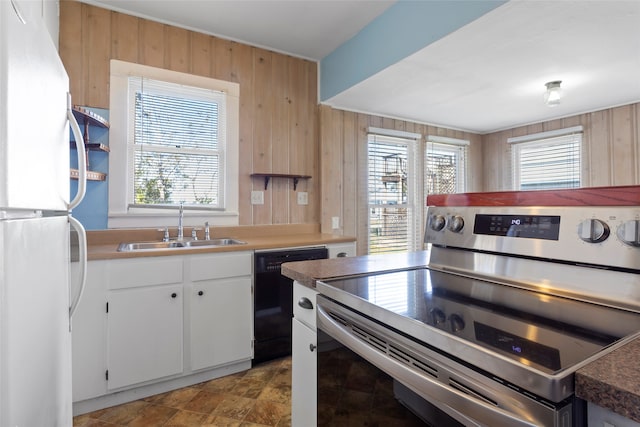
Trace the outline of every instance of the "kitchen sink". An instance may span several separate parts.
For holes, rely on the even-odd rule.
[[[204,240],[189,240],[179,241],[157,242],[144,242],[122,243],[119,245],[117,251],[121,252],[140,251],[148,251],[168,249],[205,247],[216,247],[247,244],[246,242],[231,238],[214,238],[216,239]]]
[[[197,247],[218,246],[241,245],[246,244],[246,242],[230,238],[214,238],[216,239],[204,240],[192,240],[184,242],[185,247]]]

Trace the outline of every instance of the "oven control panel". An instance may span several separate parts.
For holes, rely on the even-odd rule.
[[[640,270],[640,207],[475,207],[429,207],[424,242],[442,246],[501,253],[507,255],[519,255],[573,262],[626,268]]]

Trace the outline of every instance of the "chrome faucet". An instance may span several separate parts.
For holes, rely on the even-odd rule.
[[[205,232],[204,239],[206,240],[210,240],[210,230],[208,221],[206,222],[205,223]]]
[[[179,240],[179,241],[184,239],[183,228],[183,202],[180,202],[179,212],[178,225],[178,233],[177,240]]]

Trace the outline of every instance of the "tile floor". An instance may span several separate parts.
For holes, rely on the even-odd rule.
[[[112,427],[116,426],[137,427],[216,427],[220,426],[237,427],[289,427],[291,423],[291,358],[287,357],[263,363],[247,371],[146,398],[136,401],[74,417],[73,427]]]

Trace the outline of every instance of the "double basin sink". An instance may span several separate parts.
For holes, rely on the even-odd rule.
[[[119,245],[117,250],[120,252],[143,251],[185,248],[214,247],[221,247],[246,244],[246,242],[230,238],[214,238],[216,239],[204,240],[177,240],[157,242],[144,242],[122,243]]]

